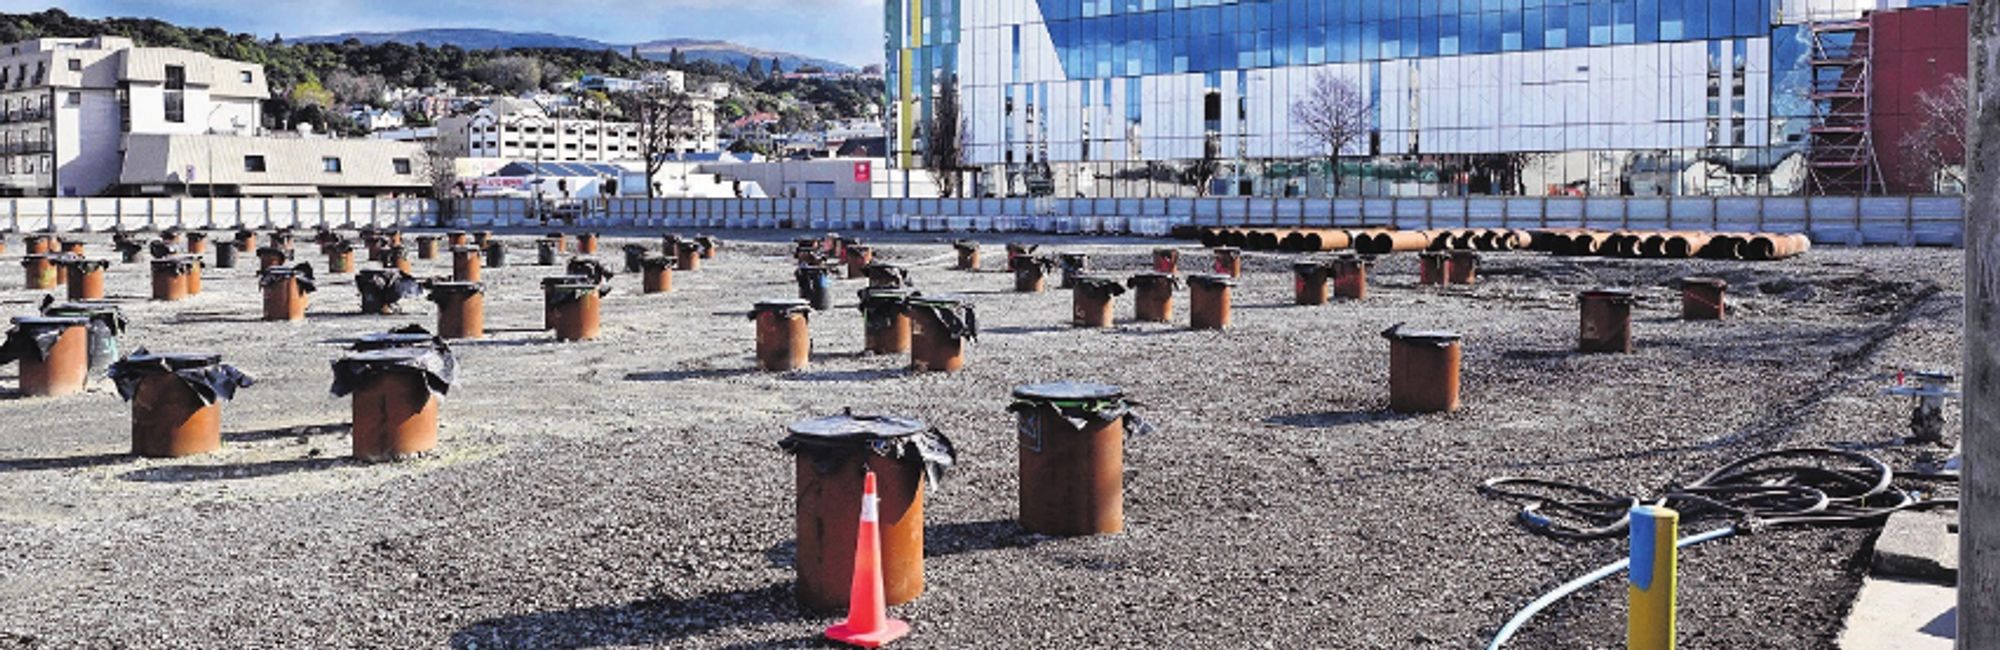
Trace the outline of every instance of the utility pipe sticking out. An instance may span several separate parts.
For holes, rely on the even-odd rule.
[[[1240,248],[1232,247],[1219,247],[1212,249],[1213,258],[1213,270],[1215,274],[1236,278],[1242,275],[1242,252]]]
[[[1007,410],[1017,414],[1019,523],[1028,532],[1056,536],[1076,536],[1118,533],[1124,529],[1123,505],[1124,477],[1123,449],[1128,435],[1139,435],[1151,429],[1134,415],[1122,389],[1114,386],[1068,382],[1019,386],[1013,392],[1014,403]]]
[[[924,296],[919,294],[910,296],[904,307],[910,322],[911,346],[911,368],[918,372],[958,372],[965,365],[965,351],[969,342],[977,337],[977,317],[973,306],[962,298],[947,296]]]
[[[1077,276],[1073,294],[1073,324],[1078,327],[1087,328],[1101,328],[1110,327],[1113,323],[1113,299],[1125,292],[1125,287],[1114,278],[1099,276]]]
[[[661,255],[647,255],[641,259],[642,275],[642,292],[647,295],[671,292],[673,288],[673,273],[677,262],[672,258]]]
[[[476,282],[435,282],[430,285],[429,300],[438,305],[438,336],[446,340],[479,339],[485,338],[484,307],[484,287]]]
[[[1631,309],[1636,297],[1631,291],[1620,289],[1598,289],[1583,292],[1580,297],[1579,352],[1630,353],[1634,351],[1631,327]]]
[[[963,271],[978,271],[980,264],[980,250],[978,242],[970,240],[960,240],[954,243],[954,248],[957,254],[957,263],[953,269]]]
[[[809,329],[810,305],[804,300],[766,300],[756,304],[750,315],[756,326],[756,354],[760,369],[771,372],[786,372],[805,368],[809,363],[812,344]]]
[[[1445,264],[1445,279],[1448,284],[1466,286],[1474,285],[1477,280],[1477,269],[1481,260],[1480,256],[1474,251],[1454,251],[1449,254]]]
[[[1127,286],[1134,291],[1135,320],[1142,322],[1159,323],[1171,323],[1173,319],[1175,294],[1181,284],[1177,275],[1155,271],[1136,275],[1128,280]]]
[[[1460,406],[1460,368],[1462,353],[1461,338],[1456,332],[1405,330],[1398,324],[1382,334],[1390,343],[1390,409],[1398,413],[1435,413],[1456,411]]]
[[[66,316],[35,316],[11,318],[12,325],[0,347],[0,364],[10,361],[19,361],[18,390],[22,395],[30,397],[58,397],[83,392],[89,377],[89,318]]]
[[[884,416],[858,416],[851,414],[793,422],[779,447],[795,456],[796,598],[806,610],[832,612],[847,608],[855,574],[854,563],[858,522],[855,512],[863,512],[863,478],[871,472],[876,480],[878,498],[872,511],[877,513],[883,604],[892,606],[913,601],[924,592],[924,495],[944,470],[955,462],[955,451],[949,439],[925,423],[913,419]]]
[[[1190,296],[1190,328],[1196,330],[1223,330],[1228,328],[1232,319],[1232,292],[1237,283],[1235,279],[1219,275],[1198,275],[1188,277]]]
[[[1361,300],[1366,298],[1368,293],[1368,271],[1374,262],[1371,256],[1345,255],[1333,261],[1334,274],[1333,278],[1334,296],[1346,300]]]
[[[1314,306],[1327,304],[1329,300],[1329,280],[1332,269],[1327,263],[1321,260],[1301,260],[1293,264],[1295,296],[1295,304],[1303,306]]]
[[[1682,292],[1683,320],[1724,320],[1726,310],[1725,297],[1728,283],[1720,278],[1704,277],[1687,277],[1679,282]]]
[[[251,385],[252,380],[213,354],[151,354],[142,349],[112,365],[108,373],[121,396],[131,403],[131,450],[134,455],[156,458],[177,458],[215,452],[221,449],[221,403],[232,399],[237,389]]]
[[[894,287],[870,287],[859,291],[859,306],[864,322],[864,353],[882,355],[908,353],[911,347],[911,319],[906,309],[907,303],[914,292],[906,288]]]
[[[311,294],[316,288],[312,267],[308,264],[301,264],[294,267],[273,267],[259,272],[259,283],[263,296],[262,320],[267,321],[295,322],[304,320]]]

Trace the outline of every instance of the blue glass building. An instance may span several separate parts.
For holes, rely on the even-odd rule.
[[[887,0],[887,88],[892,151],[903,167],[923,166],[923,152],[944,127],[934,124],[936,103],[952,85],[964,117],[958,128],[971,195],[1133,197],[1514,194],[1783,194],[1844,188],[1812,180],[1835,163],[1813,147],[1846,154],[1887,146],[1828,127],[1842,112],[1869,114],[1869,103],[1829,98],[1828,88],[1869,73],[1825,64],[1845,53],[1883,45],[1866,30],[1872,13],[1963,2],[1912,0]],[[1294,120],[1294,107],[1321,78],[1335,79],[1364,96],[1369,127],[1342,151],[1338,162]],[[1879,162],[1851,155],[1863,182],[1847,190],[1881,189]]]

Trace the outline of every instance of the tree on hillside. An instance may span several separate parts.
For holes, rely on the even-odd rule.
[[[619,93],[610,98],[625,120],[635,123],[646,174],[648,198],[657,198],[657,188],[652,181],[666,165],[668,155],[674,153],[678,143],[692,139],[697,116],[695,103],[690,95],[658,86],[650,86],[642,90]]]
[[[761,81],[767,78],[764,63],[761,59],[753,58],[747,63],[747,74],[751,79]]]
[[[1341,158],[1351,146],[1365,137],[1371,127],[1372,107],[1362,91],[1347,79],[1323,70],[1315,75],[1306,96],[1295,102],[1291,109],[1292,120],[1299,128],[1307,144],[1323,151],[1331,169],[1334,196],[1340,196],[1342,180]]]
[[[924,167],[930,170],[941,197],[952,198],[959,195],[964,162],[963,135],[965,122],[960,103],[957,77],[953,75],[940,85],[932,101],[932,115],[925,127],[922,161]]]
[[[545,72],[540,59],[526,56],[510,55],[493,59],[479,66],[472,71],[472,77],[499,92],[511,94],[520,94],[540,89],[543,85]]]
[[[380,105],[387,85],[382,77],[370,74],[359,74],[346,70],[335,70],[326,76],[323,86],[339,102],[345,104],[357,104]]]

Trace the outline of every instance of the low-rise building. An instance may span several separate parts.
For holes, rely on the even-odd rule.
[[[104,36],[89,38],[46,38],[0,45],[0,196],[93,196],[118,186],[127,139],[135,135],[253,134],[261,122],[261,103],[269,98],[268,84],[261,65],[214,58],[202,53],[174,48],[137,47],[129,38]]]
[[[120,194],[138,196],[421,196],[432,192],[425,148],[414,143],[366,139],[340,139],[189,134],[134,134],[127,137],[123,170],[118,180]]]

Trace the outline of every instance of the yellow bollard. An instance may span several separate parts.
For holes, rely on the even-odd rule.
[[[1672,650],[1675,646],[1675,621],[1677,589],[1678,512],[1661,506],[1639,506],[1632,509],[1630,515],[1630,557],[1628,591],[1628,650]]]

